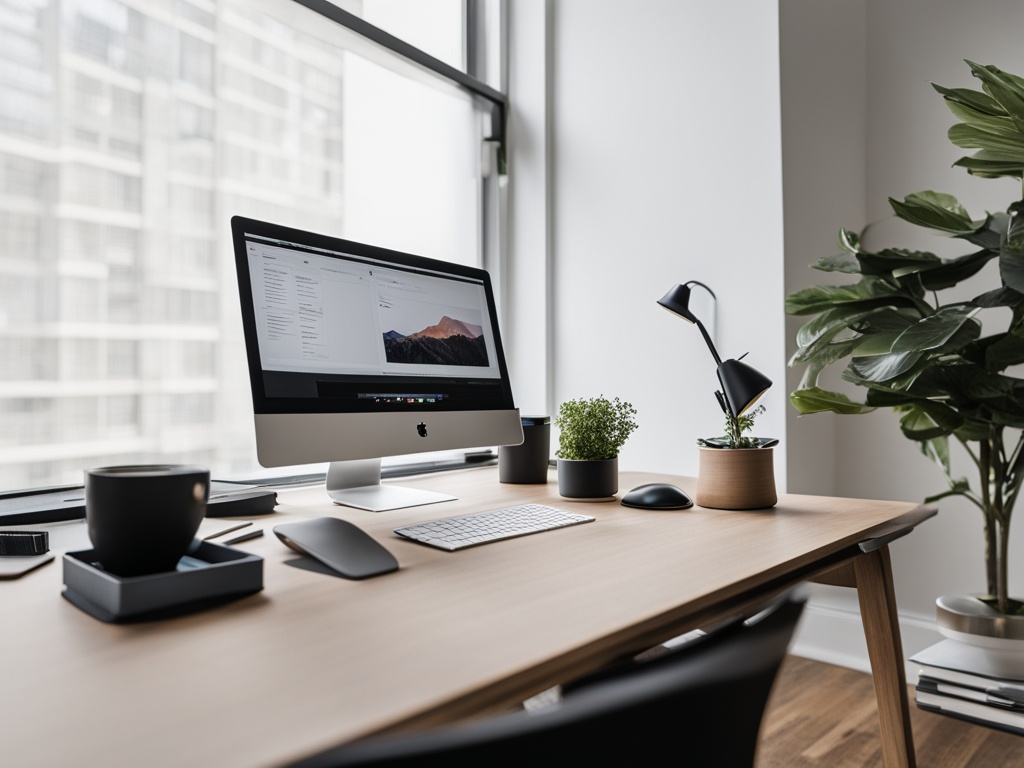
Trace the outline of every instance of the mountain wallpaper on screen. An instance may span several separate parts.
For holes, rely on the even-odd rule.
[[[488,362],[481,326],[469,324],[445,315],[439,322],[407,336],[391,330],[383,334],[387,362],[463,366],[487,366]]]

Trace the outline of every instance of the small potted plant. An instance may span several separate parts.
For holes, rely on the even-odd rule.
[[[700,447],[698,480],[694,500],[699,506],[722,509],[754,509],[772,507],[778,502],[774,478],[773,453],[772,447],[778,443],[777,439],[750,436],[743,434],[752,430],[755,418],[765,412],[765,405],[759,405],[736,417],[723,405],[726,414],[725,435],[717,438],[702,438],[697,441]]]
[[[597,498],[614,496],[618,489],[618,452],[638,425],[635,420],[636,411],[632,404],[616,398],[609,400],[603,396],[565,401],[560,406],[555,422],[559,430],[559,447],[556,453],[559,491],[562,496],[573,498]]]

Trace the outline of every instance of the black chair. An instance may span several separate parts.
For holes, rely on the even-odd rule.
[[[806,600],[791,593],[750,618],[733,621],[691,641],[644,659],[632,659],[565,686],[560,702],[536,711],[517,711],[474,722],[417,733],[380,737],[350,743],[294,764],[292,768],[324,768],[441,766],[452,767],[604,765],[623,766],[750,766],[754,763],[761,721],[777,673]]]

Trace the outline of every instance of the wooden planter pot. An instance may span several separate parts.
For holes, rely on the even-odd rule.
[[[777,503],[772,448],[734,449],[721,449],[700,447],[698,480],[694,500],[699,506],[722,509],[756,509],[772,507]]]

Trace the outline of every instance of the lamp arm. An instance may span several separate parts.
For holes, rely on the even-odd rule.
[[[722,361],[714,345],[710,336],[702,322],[694,316],[694,322],[700,331],[706,342],[714,358],[716,365],[721,365]]]
[[[692,314],[689,316],[698,327],[706,342],[714,358],[716,365],[721,365],[722,361],[714,345],[710,336],[702,322]],[[687,287],[693,285],[699,286],[707,291],[715,302],[717,308],[717,296],[711,288],[702,282],[695,280],[691,280],[684,283]]]

